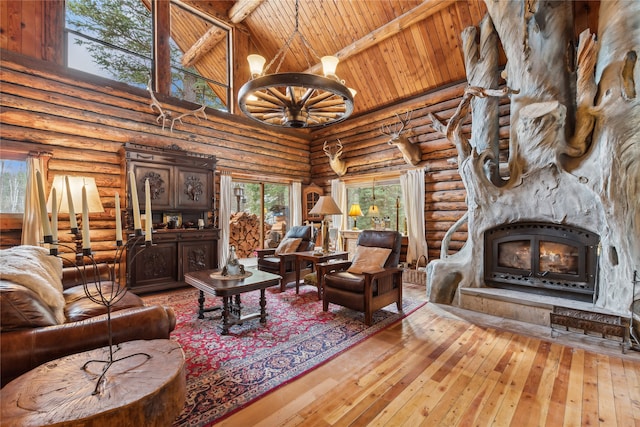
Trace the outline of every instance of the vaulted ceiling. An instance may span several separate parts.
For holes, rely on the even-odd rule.
[[[317,72],[320,68],[317,56],[336,55],[341,59],[337,73],[347,86],[356,89],[354,116],[363,114],[465,78],[463,59],[459,35],[465,27],[479,24],[486,11],[483,1],[425,0],[335,0],[331,1],[299,0],[299,31],[310,44],[312,50],[306,48],[299,37],[294,38],[292,45],[285,55],[279,71],[304,71]],[[185,3],[232,26],[236,26],[249,35],[249,53],[258,53],[267,58],[267,64],[277,54],[295,28],[295,0],[264,0],[204,1],[186,0]],[[222,62],[212,52],[205,57],[210,69]],[[194,26],[188,38],[195,40],[202,36]],[[273,64],[268,71],[274,73],[277,64]],[[233,59],[246,64],[245,57]]]
[[[295,37],[278,70],[282,72],[320,72],[319,60],[314,56],[334,55],[340,58],[337,73],[347,86],[356,89],[354,117],[421,95],[448,84],[465,80],[465,70],[460,34],[466,27],[479,25],[486,13],[484,0],[299,0],[299,30],[313,50],[306,48],[299,37]],[[249,39],[242,48],[234,47],[234,68],[236,73],[249,77],[246,53],[257,53],[265,57],[268,65],[294,30],[296,0],[181,0],[186,4],[236,29]],[[201,73],[220,74],[226,62],[224,42],[207,52],[196,66]],[[596,26],[599,1],[589,0],[577,0],[573,2],[577,27]],[[182,22],[180,34],[173,34],[185,52],[205,36],[206,28]],[[236,80],[234,90],[236,94],[243,81]],[[276,72],[277,63],[265,71]],[[172,16],[172,27],[178,21]]]

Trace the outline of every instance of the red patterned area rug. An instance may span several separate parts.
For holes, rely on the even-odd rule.
[[[403,318],[426,303],[424,286],[404,283],[403,313],[398,313],[394,303],[375,313],[373,326],[366,327],[363,314],[331,304],[328,312],[323,312],[314,287],[302,286],[297,296],[294,288],[289,288],[282,294],[277,287],[267,289],[267,324],[262,326],[257,318],[232,327],[228,336],[219,335],[219,311],[205,314],[205,319],[198,319],[198,290],[191,288],[144,297],[145,303],[171,306],[176,312],[177,324],[171,338],[180,343],[186,355],[187,387],[186,406],[173,426],[207,426],[212,425],[255,400],[302,375]],[[259,312],[259,290],[242,295],[243,313]],[[206,306],[220,305],[220,298],[207,297]]]

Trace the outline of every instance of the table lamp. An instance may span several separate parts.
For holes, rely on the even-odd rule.
[[[322,215],[324,216],[322,223],[322,252],[326,254],[329,253],[329,243],[328,222],[327,215],[341,215],[342,213],[340,209],[332,198],[331,196],[320,196],[313,208],[309,212],[309,214]]]
[[[358,230],[357,225],[357,217],[359,216],[363,216],[360,205],[357,203],[353,203],[355,204],[352,204],[349,211],[348,216],[353,218],[354,221],[353,230]]]
[[[82,253],[83,246],[91,244],[87,241],[83,242],[79,224],[80,215],[83,211],[82,196],[82,188],[86,187],[85,191],[87,197],[88,213],[100,213],[104,212],[95,180],[96,179],[92,177],[55,175],[52,185],[47,205],[47,209],[51,212],[56,211],[56,213],[70,214],[70,224],[71,232],[75,235],[76,245],[76,254]],[[56,201],[57,206],[52,206],[52,196],[55,189]],[[88,240],[88,236],[86,236],[84,240]]]

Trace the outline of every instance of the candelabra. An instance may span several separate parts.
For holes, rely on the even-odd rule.
[[[105,360],[92,359],[86,362],[81,368],[86,371],[91,363],[103,363],[104,367],[97,381],[93,394],[97,394],[100,386],[109,368],[116,362],[140,355],[150,358],[148,353],[135,353],[119,358],[114,358],[113,339],[111,320],[112,309],[127,293],[126,283],[130,272],[126,272],[124,278],[122,273],[126,268],[123,263],[125,253],[137,246],[141,246],[143,249],[152,246],[151,242],[147,240],[141,230],[136,230],[134,234],[130,234],[127,242],[117,241],[115,254],[112,263],[106,263],[108,271],[108,279],[103,279],[98,262],[96,261],[90,248],[83,248],[80,253],[76,251],[76,246],[67,245],[54,241],[50,249],[50,255],[61,258],[63,262],[75,268],[81,281],[86,295],[92,302],[105,306],[107,318],[109,358]],[[75,259],[71,260],[59,255],[58,246],[65,247],[75,253]],[[71,233],[78,236],[78,230],[71,229]],[[141,251],[137,251],[132,258],[136,257]]]
[[[39,208],[44,237],[44,243],[49,245],[51,256],[56,256],[77,269],[86,295],[92,302],[105,306],[107,316],[109,356],[107,360],[89,360],[81,368],[86,371],[91,363],[101,363],[105,365],[95,387],[93,394],[97,393],[109,368],[116,362],[135,356],[142,355],[151,358],[147,353],[135,353],[118,359],[114,358],[111,318],[112,309],[127,293],[128,276],[131,274],[123,263],[125,253],[139,245],[145,248],[152,246],[152,226],[151,194],[149,180],[145,180],[145,211],[146,217],[145,232],[142,231],[138,201],[136,177],[130,172],[131,203],[134,213],[134,233],[129,235],[127,241],[123,244],[119,193],[115,194],[116,230],[116,249],[112,264],[106,263],[108,271],[108,281],[103,281],[98,264],[93,255],[91,247],[88,212],[102,212],[103,209],[94,178],[79,177],[75,186],[73,177],[56,177],[52,187],[49,202],[52,217],[49,223],[44,194],[44,184],[42,176],[38,170],[37,177]],[[58,241],[58,214],[62,207],[68,207],[71,233],[74,237],[74,246],[64,244]],[[59,255],[59,247],[64,247],[76,255],[72,260]],[[76,205],[82,208],[82,226],[80,231],[75,217]],[[143,250],[137,250],[128,260],[132,261]],[[62,203],[65,198],[67,203]]]

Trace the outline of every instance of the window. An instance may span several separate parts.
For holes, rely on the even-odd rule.
[[[27,167],[26,160],[16,160],[0,159],[0,213],[7,213],[20,214],[24,211],[26,187],[27,183]]]
[[[347,210],[352,204],[359,203],[364,217],[356,218],[358,228],[363,229],[384,229],[397,230],[402,232],[406,232],[406,223],[401,188],[399,180],[390,180],[386,181],[378,181],[360,182],[356,184],[351,184],[347,183]],[[374,205],[378,207],[378,214],[370,214],[370,208]],[[353,225],[353,218],[349,218],[349,226]]]
[[[66,25],[67,66],[72,68],[146,89],[153,63],[153,22],[151,13],[141,0],[67,0]],[[183,54],[212,27],[216,26],[221,33],[221,41],[213,48],[225,50],[225,58],[229,57],[229,32],[226,28],[219,26],[211,19],[206,19],[178,1],[173,0],[170,6],[172,23],[170,45],[172,85],[171,96],[227,112],[230,96],[230,66],[228,61],[211,65],[211,61],[198,61],[194,67],[184,67],[181,63]]]
[[[271,231],[277,232],[281,239],[290,227],[290,208],[289,204],[290,196],[290,184],[271,183],[239,182],[235,181],[234,186],[239,186],[243,188],[243,194],[235,200],[236,208],[241,211],[256,215],[265,225],[265,232],[267,235]],[[262,206],[265,209],[261,212]]]

